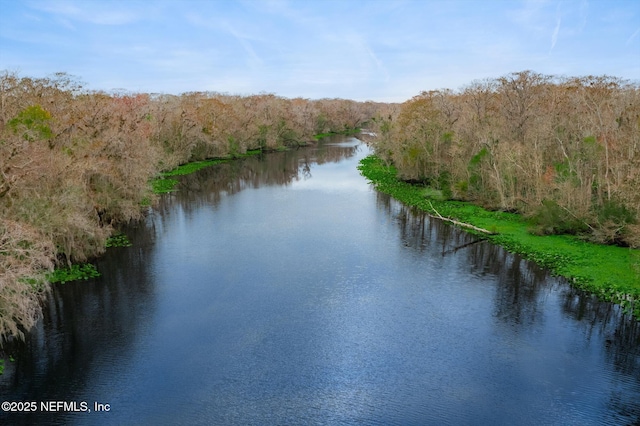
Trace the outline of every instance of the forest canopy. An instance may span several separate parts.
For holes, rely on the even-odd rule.
[[[473,82],[459,91],[442,90],[423,92],[399,106],[393,114],[376,120],[379,137],[374,143],[377,155],[396,166],[402,178],[427,184],[441,191],[448,198],[472,201],[491,209],[516,212],[526,215],[532,222],[532,232],[543,234],[569,233],[582,235],[594,242],[640,247],[640,89],[638,84],[608,76],[556,77],[524,71],[497,78]]]
[[[0,278],[0,336],[21,335],[33,325],[40,312],[39,298],[49,287],[46,276],[54,266],[86,261],[105,251],[107,239],[117,225],[139,218],[155,198],[150,181],[161,173],[182,164],[210,158],[240,156],[249,150],[258,149],[265,151],[304,145],[314,140],[314,135],[357,128],[374,115],[379,104],[339,99],[310,100],[301,98],[289,99],[270,94],[243,96],[204,92],[175,95],[116,92],[110,93],[86,90],[78,79],[63,73],[46,78],[30,78],[5,71],[0,73]]]
[[[56,266],[82,262],[101,254],[116,226],[140,218],[156,197],[150,182],[161,173],[190,162],[221,157],[236,157],[256,148],[264,151],[306,145],[317,135],[366,127],[377,135],[371,142],[378,156],[396,167],[403,179],[430,186],[447,198],[472,201],[491,209],[518,212],[531,219],[531,231],[539,234],[572,233],[600,243],[640,247],[640,93],[638,84],[607,76],[555,77],[524,71],[472,83],[459,90],[424,91],[401,105],[334,99],[289,99],[270,94],[244,96],[207,92],[192,92],[179,95],[89,91],[75,78],[62,72],[47,78],[31,78],[4,71],[0,75],[0,336],[20,336],[34,324],[41,312],[40,299],[49,288],[46,275]]]

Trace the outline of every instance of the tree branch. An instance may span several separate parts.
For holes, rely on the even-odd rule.
[[[474,230],[478,232],[484,233],[489,235],[493,235],[496,233],[482,228],[480,228],[470,224],[462,222],[452,219],[443,217],[434,207],[431,202],[427,200],[431,208],[436,214],[436,216],[430,215],[428,216],[432,217],[437,218],[444,221],[449,222],[461,227]]]

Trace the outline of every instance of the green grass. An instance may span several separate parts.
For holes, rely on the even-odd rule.
[[[199,170],[213,165],[219,164],[230,160],[226,159],[218,158],[220,159],[214,159],[194,162],[188,163],[181,165],[174,169],[170,171],[162,173],[162,177],[166,178],[167,177],[186,175],[193,173]]]
[[[261,154],[263,150],[258,149],[254,150],[248,150],[246,153],[237,155],[187,163],[179,166],[172,170],[161,173],[159,177],[151,181],[152,189],[154,193],[159,194],[169,193],[177,190],[176,187],[179,182],[178,180],[172,178],[172,177],[190,174],[207,167],[217,164],[228,162],[236,159],[249,157]]]
[[[397,172],[395,168],[385,166],[381,160],[374,156],[370,156],[362,160],[358,168],[365,177],[374,184],[377,190],[388,194],[402,202],[433,214],[438,213],[443,216],[486,229],[495,234],[491,235],[468,231],[505,248],[510,252],[517,253],[558,275],[566,278],[575,286],[597,295],[604,300],[620,304],[628,312],[633,312],[636,317],[640,317],[640,250],[613,246],[600,245],[586,242],[575,236],[565,235],[537,236],[529,232],[530,225],[525,218],[516,214],[486,210],[480,207],[467,202],[443,200],[437,191],[400,181],[396,178]]]
[[[361,128],[350,128],[340,131],[331,131],[327,133],[322,133],[314,135],[314,139],[318,140],[322,139],[326,137],[337,135],[343,135],[348,136],[355,135],[361,132]]]
[[[155,194],[160,194],[169,193],[175,191],[175,187],[179,182],[179,180],[161,177],[156,179],[152,180],[151,185],[152,183],[152,189]]]
[[[322,133],[314,135],[314,139],[319,140],[323,139],[323,138],[331,136],[337,134],[335,133],[330,132],[328,133]]]

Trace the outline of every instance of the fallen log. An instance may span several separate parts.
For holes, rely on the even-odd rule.
[[[448,218],[444,217],[437,211],[429,200],[427,200],[431,208],[436,214],[436,216],[429,214],[430,218],[431,217],[437,218],[444,221],[449,222],[461,227],[471,229],[478,232],[484,233],[489,235],[493,235],[496,233],[483,228],[477,227],[473,225]]]

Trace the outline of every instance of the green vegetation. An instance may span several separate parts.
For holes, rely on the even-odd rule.
[[[53,272],[47,275],[47,280],[51,283],[59,283],[63,284],[71,281],[86,280],[97,277],[101,275],[93,264],[87,263],[82,264],[74,264],[68,267],[59,268],[55,268]],[[109,237],[105,243],[106,248],[121,247],[129,247],[133,245],[125,234],[116,234]],[[34,286],[41,283],[35,280],[31,280],[30,284]]]
[[[519,254],[558,275],[566,278],[577,287],[593,293],[604,300],[620,304],[624,309],[640,318],[640,269],[640,250],[608,245],[600,245],[585,241],[574,235],[557,235],[539,236],[531,233],[532,221],[520,215],[498,211],[490,211],[467,202],[443,200],[439,192],[423,186],[411,184],[398,179],[396,167],[386,166],[382,160],[375,156],[369,156],[361,161],[359,168],[362,174],[376,186],[377,190],[390,195],[404,203],[418,208],[431,214],[439,215],[491,231],[490,235],[471,230],[470,232],[501,246],[511,252]]]
[[[8,122],[9,126],[15,134],[21,133],[21,137],[25,140],[32,142],[38,139],[50,139],[52,136],[52,131],[49,125],[51,118],[51,114],[40,106],[36,104],[28,107],[20,112],[17,116]]]
[[[378,117],[368,125],[377,136],[371,142],[376,154],[388,163],[396,166],[401,179],[422,183],[441,191],[444,198],[470,201],[492,210],[517,212],[531,218],[534,231],[541,235],[576,233],[596,243],[640,248],[640,151],[637,144],[640,131],[640,92],[638,83],[607,76],[557,77],[522,71],[494,79],[473,82],[459,91],[441,90],[423,92],[401,105],[390,114]]]
[[[313,136],[315,140],[320,140],[326,137],[328,137],[334,134],[335,133],[321,133]]]
[[[213,165],[231,161],[235,159],[244,158],[261,154],[263,150],[259,149],[245,151],[247,153],[231,155],[224,157],[210,159],[201,161],[191,162],[181,165],[169,171],[161,173],[160,177],[151,181],[152,188],[154,193],[159,194],[173,192],[179,181],[170,177],[187,175],[202,169]]]
[[[348,136],[355,135],[361,132],[362,129],[359,127],[355,127],[357,128],[345,128],[344,130],[338,131],[333,131],[315,134],[313,137],[316,140],[320,140],[326,137],[329,137],[335,135],[343,135]]]
[[[178,180],[161,177],[151,181],[152,188],[154,193],[157,194],[169,193],[175,191],[175,187],[179,182]]]
[[[5,367],[5,361],[4,359],[0,359],[0,375],[3,375]],[[9,357],[9,361],[11,362],[15,362],[15,361],[14,357],[10,355]]]
[[[68,267],[62,268],[57,268],[47,276],[48,281],[52,283],[59,283],[63,284],[67,282],[79,280],[88,280],[88,279],[101,276],[94,265],[89,263],[83,264],[74,264]]]
[[[106,243],[106,247],[108,248],[115,247],[128,247],[132,246],[132,244],[129,239],[125,234],[115,234],[108,238]]]
[[[94,275],[90,267],[78,266],[53,272],[56,267],[83,263],[102,254],[108,246],[119,243],[108,239],[118,225],[141,219],[158,198],[156,194],[175,190],[178,176],[215,163],[267,151],[277,151],[305,145],[317,134],[359,127],[373,118],[385,104],[337,99],[312,100],[300,98],[290,99],[268,94],[240,96],[208,92],[190,92],[178,96],[97,92],[84,89],[81,83],[62,72],[46,78],[22,77],[12,72],[0,71],[0,239],[0,346],[6,337],[13,336],[20,338],[34,325],[41,312],[42,297],[50,287],[44,276],[51,276],[54,281],[63,282]]]

